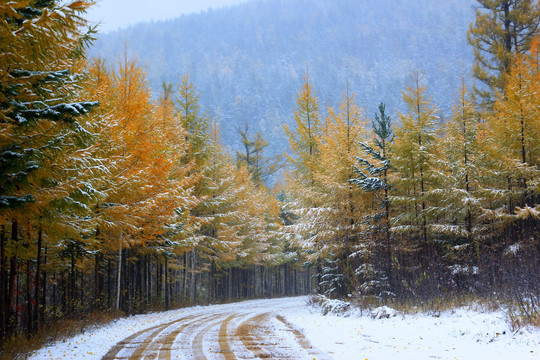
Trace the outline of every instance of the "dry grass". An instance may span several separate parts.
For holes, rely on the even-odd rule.
[[[523,327],[530,326],[540,328],[540,316],[538,313],[531,315],[533,316],[520,313],[517,314],[513,313],[509,313],[510,322],[512,330],[515,331]]]
[[[520,299],[517,301],[512,302],[507,311],[511,326],[514,331],[526,326],[531,326],[540,328],[540,307],[537,301],[530,300],[526,300]]]
[[[10,338],[0,345],[0,360],[16,360],[28,358],[30,354],[46,345],[58,340],[72,337],[85,332],[92,328],[108,323],[125,315],[121,312],[95,312],[78,319],[67,319],[50,322],[45,325],[35,334],[29,337],[25,334]]]
[[[424,300],[414,299],[403,299],[381,300],[380,298],[367,296],[357,296],[345,299],[344,300],[352,306],[346,310],[349,311],[351,308],[358,309],[361,314],[363,310],[371,310],[381,306],[387,306],[402,314],[411,314],[426,313],[435,315],[461,308],[467,308],[478,311],[502,311],[507,314],[509,323],[512,329],[516,330],[525,326],[540,327],[540,311],[539,302],[518,300],[514,298],[506,296],[481,297],[477,295],[467,294],[448,294],[450,295],[436,297]],[[317,296],[313,296],[309,300],[310,304],[319,306],[323,310],[324,306],[322,298]],[[334,311],[334,313],[339,313],[339,311]]]
[[[406,314],[427,313],[440,313],[454,310],[460,308],[469,308],[481,311],[494,311],[499,309],[501,303],[497,299],[491,298],[492,299],[478,297],[473,295],[450,295],[436,297],[425,300],[410,300],[404,301],[394,300],[384,304]]]
[[[468,307],[480,310],[497,310],[500,304],[497,300],[480,298],[472,295],[453,295],[433,297],[428,299],[392,299],[382,300],[376,297],[355,297],[348,299],[355,307],[362,309],[370,309],[382,306],[387,306],[392,308],[403,314],[430,313],[438,313],[464,307]]]

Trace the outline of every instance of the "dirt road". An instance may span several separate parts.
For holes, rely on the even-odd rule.
[[[283,299],[259,301],[255,304],[240,303],[221,310],[202,309],[198,312],[138,332],[121,341],[108,351],[103,360],[123,359],[136,360],[157,359],[161,360],[178,359],[224,359],[228,360],[241,359],[332,359],[328,355],[323,353],[309,343],[302,333],[286,320],[276,309],[285,310],[290,303]]]

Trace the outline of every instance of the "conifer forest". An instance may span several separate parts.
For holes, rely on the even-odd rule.
[[[333,80],[317,56],[301,62],[291,98],[280,99],[286,91],[267,85],[261,116],[272,120],[271,128],[252,117],[256,102],[238,123],[233,120],[244,102],[232,103],[231,87],[200,86],[187,70],[164,79],[130,56],[130,43],[112,60],[90,54],[100,31],[84,17],[92,1],[7,0],[0,3],[0,343],[14,337],[30,337],[55,323],[113,311],[124,315],[233,300],[313,294],[371,302],[427,303],[455,296],[490,298],[521,304],[530,320],[540,323],[540,3],[536,0],[467,0],[474,8],[468,27],[461,33],[471,66],[455,68],[451,90],[437,85],[437,66],[399,66],[404,81],[385,80],[385,87],[372,87],[370,93],[356,93],[364,71],[370,71],[369,60],[348,79]],[[220,110],[201,103],[205,88],[235,109],[220,117]],[[278,0],[267,0],[245,4],[254,7],[282,3]],[[317,0],[318,11],[339,2]],[[360,26],[348,29],[351,35],[364,29]],[[384,97],[390,87],[398,96]],[[275,83],[281,79],[268,69]]]

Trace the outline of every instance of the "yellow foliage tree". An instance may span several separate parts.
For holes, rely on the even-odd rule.
[[[408,109],[406,113],[399,113],[401,125],[395,132],[395,141],[392,147],[394,172],[392,181],[397,190],[391,198],[392,203],[397,207],[393,221],[393,231],[410,234],[410,238],[415,239],[416,243],[412,247],[420,246],[423,250],[425,257],[431,257],[433,248],[432,239],[428,236],[429,200],[431,190],[435,189],[436,179],[435,165],[436,157],[436,141],[435,127],[438,111],[426,93],[426,88],[421,74],[416,72],[411,75],[411,80],[403,94],[403,99]]]
[[[295,130],[291,130],[289,126],[284,125],[285,132],[289,139],[290,154],[284,154],[293,166],[295,172],[295,176],[302,182],[313,185],[314,181],[314,173],[316,170],[318,157],[320,153],[320,143],[322,126],[319,108],[319,101],[310,83],[307,73],[304,77],[304,82],[301,90],[297,97],[297,106],[294,114]]]

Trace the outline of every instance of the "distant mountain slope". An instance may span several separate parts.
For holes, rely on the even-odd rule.
[[[357,96],[357,101],[370,117],[382,100],[392,112],[402,107],[401,93],[411,71],[417,69],[425,72],[430,92],[443,111],[448,111],[462,75],[467,75],[471,69],[472,53],[466,42],[466,31],[474,16],[474,0],[260,0],[222,9],[184,16],[173,20],[143,24],[100,36],[91,53],[116,62],[127,40],[129,49],[148,70],[150,85],[158,92],[163,81],[178,83],[181,75],[188,73],[200,92],[202,106],[212,115],[217,116],[221,125],[224,142],[234,148],[241,144],[236,129],[248,122],[253,131],[261,130],[272,145],[271,152],[281,152],[288,146],[280,123],[291,123],[296,94],[301,84],[303,73],[308,69],[322,106],[338,104],[348,83]]]

